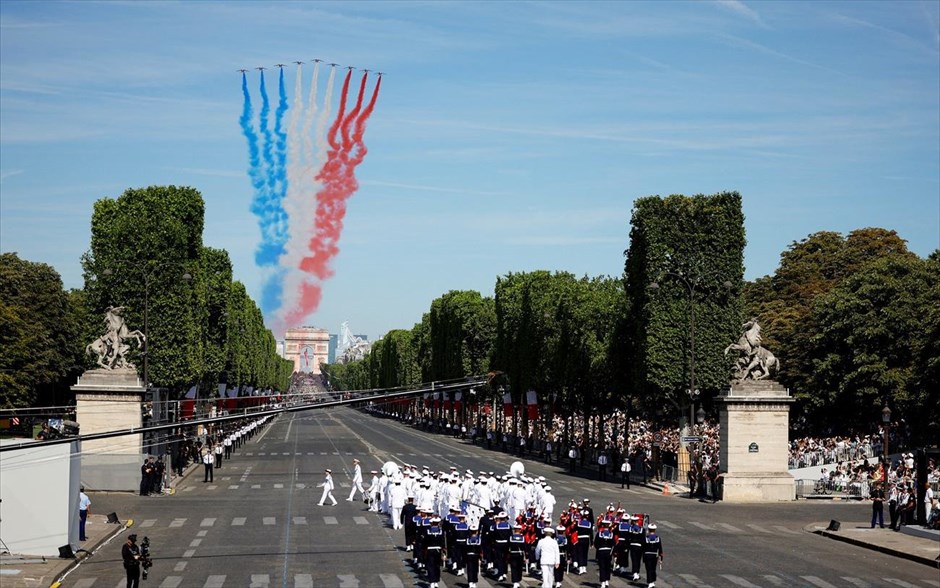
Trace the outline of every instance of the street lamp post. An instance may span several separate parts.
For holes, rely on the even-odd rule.
[[[891,421],[891,414],[892,412],[885,401],[885,404],[881,412],[882,416],[883,430],[883,459],[886,467],[888,467],[889,443],[889,429]]]

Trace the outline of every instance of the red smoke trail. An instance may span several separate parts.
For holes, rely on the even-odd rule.
[[[349,79],[348,74],[343,87],[343,101],[336,119],[331,127],[329,139],[331,146],[327,161],[317,177],[323,184],[317,196],[316,224],[314,237],[309,241],[309,254],[300,261],[299,269],[316,277],[314,283],[302,283],[299,306],[285,316],[288,325],[298,323],[318,307],[322,296],[322,282],[334,274],[329,262],[339,253],[338,243],[346,210],[346,200],[359,188],[355,176],[355,168],[361,163],[367,152],[363,141],[366,123],[374,109],[381,83],[381,76],[377,82],[368,105],[362,109],[368,74],[363,74],[355,107],[347,114],[343,114]],[[337,141],[336,132],[341,129],[341,141]]]
[[[351,77],[351,69],[347,74],[344,80],[341,92],[340,105],[336,118],[330,128],[328,134],[328,140],[331,147],[331,151],[328,156],[331,160],[334,151],[338,151],[341,147],[336,141],[336,134],[344,118],[345,106],[348,94],[348,90]]]

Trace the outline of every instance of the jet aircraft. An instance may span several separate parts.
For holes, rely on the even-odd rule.
[[[323,60],[315,58],[315,59],[311,60],[314,62],[319,63],[323,61]]]
[[[356,68],[353,66],[347,66],[347,68],[350,72],[351,71]]]
[[[255,69],[261,71],[263,71],[267,68],[263,67],[256,67]]]
[[[276,64],[274,65],[280,69],[281,69],[286,66],[284,65],[286,64],[282,64],[278,63],[280,64]]]
[[[339,64],[335,63],[330,63],[329,65],[333,67],[335,67]]]
[[[249,70],[245,69],[238,69],[240,70],[236,70],[242,73],[245,73]]]
[[[302,65],[304,63],[301,61],[294,61],[294,63],[298,65]]]

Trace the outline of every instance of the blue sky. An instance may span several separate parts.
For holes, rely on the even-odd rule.
[[[896,229],[921,256],[940,246],[940,2],[521,2],[446,3],[58,2],[0,2],[0,249],[54,265],[69,288],[81,286],[80,255],[88,248],[92,203],[127,189],[155,184],[191,185],[201,191],[207,204],[205,244],[229,250],[239,278],[258,300],[262,278],[252,258],[259,236],[247,170],[248,154],[237,120],[242,108],[238,68],[317,58],[387,72],[366,136],[369,153],[357,173],[361,188],[349,201],[334,277],[325,283],[321,309],[305,322],[337,331],[342,320],[374,338],[391,329],[411,327],[435,298],[452,289],[474,289],[490,295],[497,275],[543,268],[592,275],[621,275],[633,199],[651,194],[742,192],[746,214],[748,279],[773,272],[785,247],[815,231],[878,226]]]

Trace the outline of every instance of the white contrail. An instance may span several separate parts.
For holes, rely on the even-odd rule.
[[[294,89],[293,106],[288,126],[287,179],[287,190],[283,205],[287,216],[288,234],[289,238],[285,246],[285,253],[279,261],[279,266],[285,270],[282,285],[281,303],[278,312],[285,308],[293,308],[297,299],[297,292],[290,289],[287,283],[290,274],[298,271],[296,267],[304,245],[303,233],[304,211],[304,187],[305,173],[302,146],[302,136],[299,130],[304,108],[302,90],[303,86],[302,65],[298,63]]]

